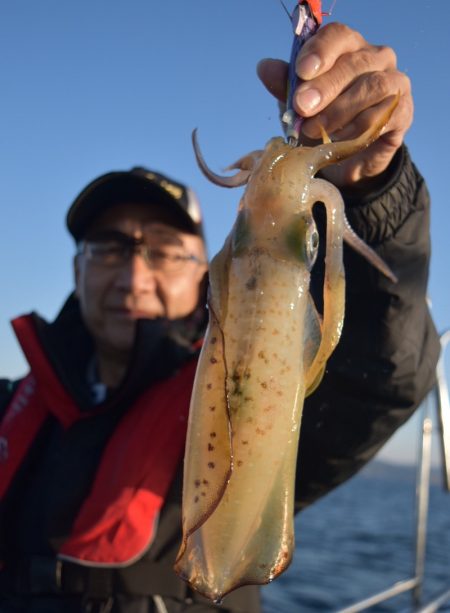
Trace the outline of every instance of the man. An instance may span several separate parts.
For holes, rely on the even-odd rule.
[[[180,543],[181,464],[186,417],[198,350],[205,327],[205,274],[207,269],[199,208],[189,188],[155,172],[140,168],[103,175],[89,184],[73,202],[66,221],[76,242],[75,291],[51,325],[35,315],[18,318],[13,325],[30,364],[30,375],[20,382],[1,381],[0,480],[1,519],[0,530],[0,612],[36,611],[197,612],[217,610],[252,613],[259,612],[258,590],[252,586],[239,589],[217,607],[191,591],[171,570]],[[427,191],[402,142],[412,118],[412,102],[408,79],[396,69],[393,51],[369,45],[359,34],[339,24],[329,24],[307,43],[297,66],[304,81],[296,94],[297,109],[310,118],[303,131],[309,138],[317,137],[317,111],[329,132],[347,138],[360,133],[400,91],[400,103],[382,137],[376,143],[327,175],[344,193],[349,218],[356,231],[377,249],[400,279],[395,285],[352,252],[346,253],[347,305],[344,333],[318,390],[306,401],[301,436],[296,498],[301,508],[355,473],[411,414],[431,386],[439,345],[425,302],[429,252]],[[259,65],[261,79],[275,95],[281,95],[286,67],[272,60]],[[313,290],[320,298],[320,271],[313,281]]]

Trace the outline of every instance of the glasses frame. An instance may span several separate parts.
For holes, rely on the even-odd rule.
[[[152,250],[151,245],[146,244],[143,239],[124,235],[123,239],[115,237],[100,239],[87,239],[79,242],[77,246],[77,254],[85,256],[89,262],[90,261],[105,268],[119,268],[129,263],[134,255],[138,254],[143,258],[149,269],[168,274],[176,274],[182,271],[184,266],[189,262],[193,262],[199,265],[207,264],[206,261],[191,253],[188,253],[182,246],[181,250],[186,252],[182,255],[176,255],[164,254],[160,261],[166,264],[173,263],[175,267],[167,269],[163,266],[158,266],[151,254]],[[99,255],[93,253],[93,246],[102,244],[115,243],[122,248],[123,253],[119,258],[121,261],[106,263]],[[160,256],[164,253],[161,250],[153,248],[154,252],[159,252]]]

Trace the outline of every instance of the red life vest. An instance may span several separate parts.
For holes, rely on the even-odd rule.
[[[89,496],[85,499],[75,519],[71,534],[61,547],[59,557],[90,565],[121,566],[130,564],[142,555],[154,540],[159,512],[183,454],[190,398],[197,361],[192,358],[175,376],[157,383],[139,397],[122,418],[105,447]],[[39,343],[31,316],[24,316],[13,321],[14,329],[31,368],[31,372],[19,385],[0,425],[0,500],[4,496],[15,474],[47,416],[54,415],[66,430],[78,420],[86,418],[57,378]]]

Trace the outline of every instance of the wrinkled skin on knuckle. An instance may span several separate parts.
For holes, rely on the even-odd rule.
[[[392,131],[397,137],[397,139],[403,140],[403,137],[410,127],[413,121],[414,113],[414,107],[412,97],[408,95],[406,96],[401,96],[398,108],[392,120]]]
[[[389,97],[401,92],[399,103],[389,123],[387,132],[384,136],[388,135],[391,138],[385,139],[397,144],[400,146],[404,136],[412,124],[414,113],[414,104],[411,91],[411,82],[408,76],[397,71],[394,73],[387,73],[384,84],[380,79],[378,83],[381,88],[385,88],[385,98]]]
[[[362,44],[366,41],[359,33],[351,28],[345,24],[338,22],[333,22],[322,26],[322,32],[323,32],[330,36],[336,36],[352,40],[357,44]]]
[[[322,59],[326,67],[330,68],[330,49],[333,49],[337,40],[346,40],[349,47],[362,47],[365,43],[364,38],[357,32],[342,23],[337,22],[334,22],[323,25],[316,34],[305,43],[301,55],[305,56],[310,53],[317,53]]]
[[[399,73],[399,80],[401,84],[399,88],[402,91],[402,95],[400,101],[400,110],[404,110],[409,119],[409,126],[412,122],[414,111],[414,103],[412,93],[412,84],[410,79],[407,75],[403,73]]]
[[[403,123],[405,132],[409,129],[413,121],[414,117],[414,107],[413,100],[411,96],[401,98],[403,103],[400,108],[400,112],[402,112],[404,117],[404,121]]]
[[[372,48],[364,48],[354,53],[352,59],[351,57],[354,73],[360,75],[369,73],[373,71],[377,62]]]
[[[352,44],[350,46],[358,48],[365,46],[367,43],[366,39],[358,32],[354,30],[345,24],[338,22],[334,22],[323,26],[323,30],[329,28],[331,36],[345,39]]]
[[[378,99],[382,100],[396,93],[396,91],[393,91],[392,85],[392,81],[388,72],[382,71],[374,71],[367,76],[367,86],[369,91],[375,92]]]
[[[395,52],[391,47],[383,45],[373,46],[379,56],[382,60],[386,67],[395,69],[397,66],[397,56]]]

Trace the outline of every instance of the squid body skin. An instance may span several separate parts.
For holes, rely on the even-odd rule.
[[[242,585],[269,583],[289,565],[294,547],[293,516],[295,472],[302,409],[305,398],[319,383],[328,359],[338,342],[343,325],[345,284],[342,257],[344,240],[349,242],[388,276],[395,280],[387,266],[349,229],[340,192],[328,182],[313,177],[320,168],[346,158],[367,146],[378,136],[397,104],[396,99],[384,117],[356,140],[336,143],[327,142],[313,148],[288,146],[282,138],[271,139],[263,151],[253,152],[232,166],[241,170],[233,177],[220,177],[208,169],[201,155],[194,134],[194,145],[200,167],[209,179],[226,187],[247,183],[235,223],[221,250],[213,259],[210,266],[209,323],[197,370],[191,402],[184,468],[183,505],[183,540],[175,565],[176,572],[200,593],[218,603],[226,594]],[[310,271],[314,263],[318,246],[318,236],[312,212],[314,204],[319,201],[325,205],[327,216],[326,250],[323,315],[318,315],[309,291]]]

